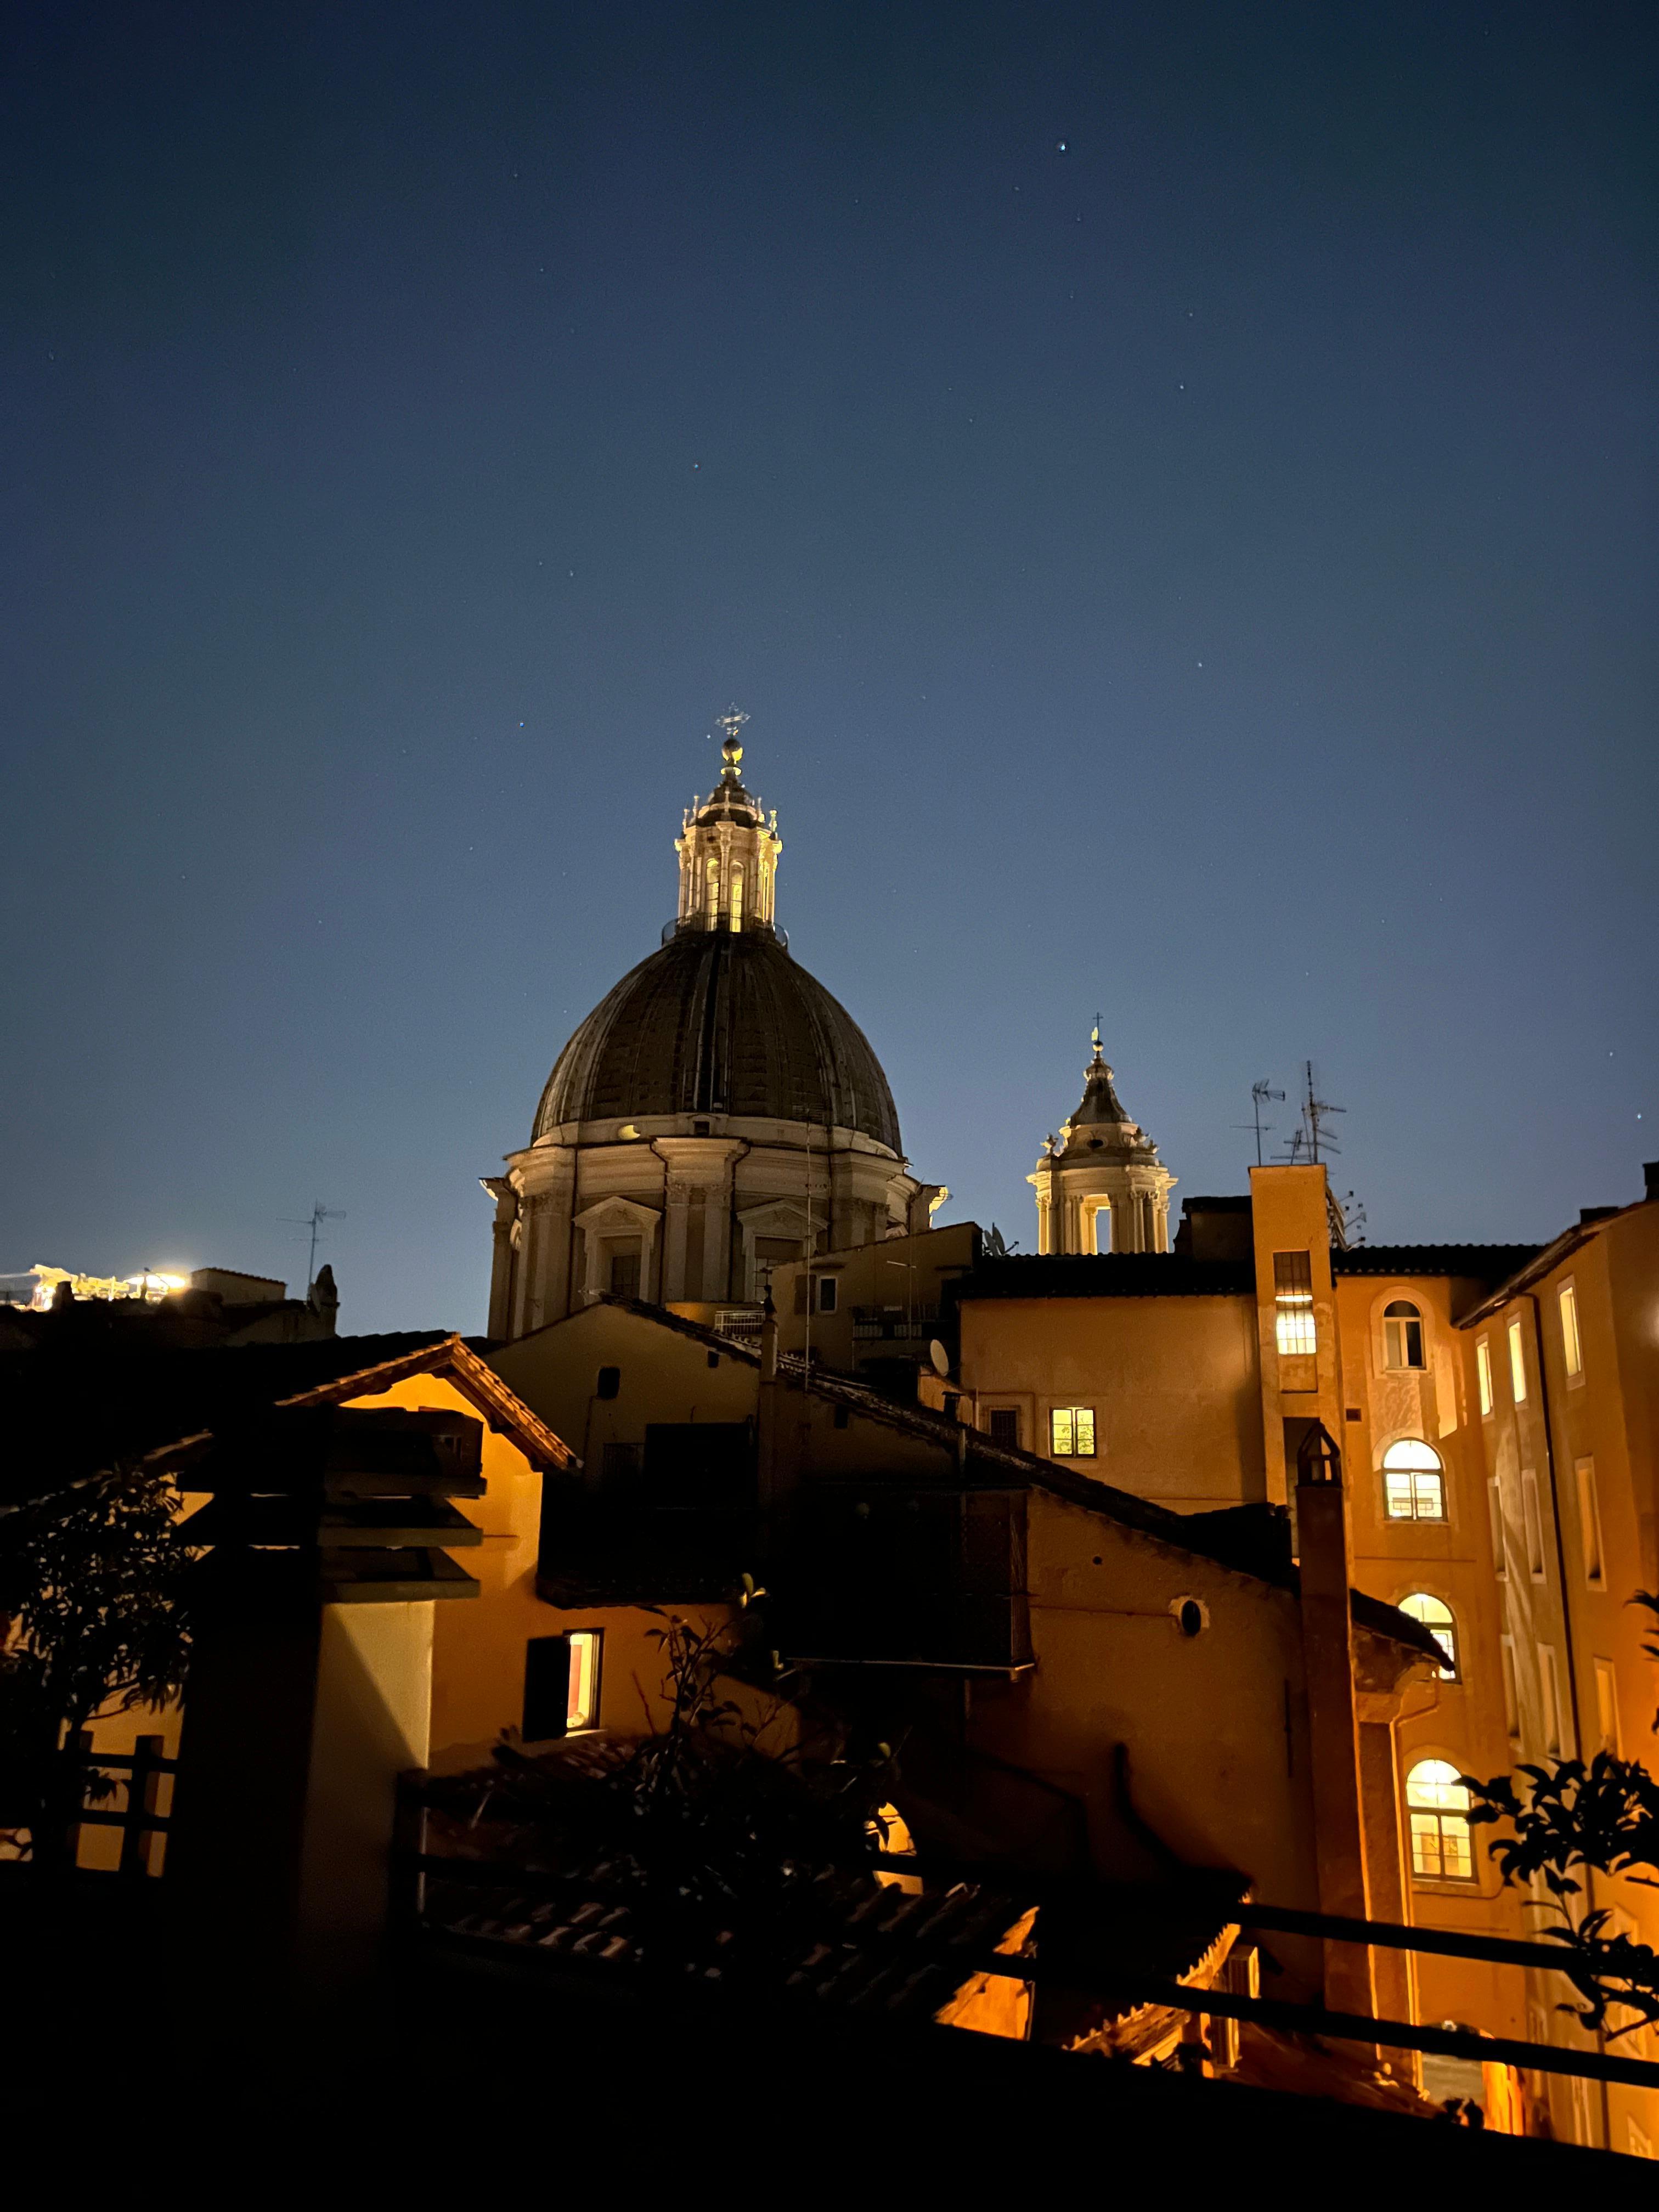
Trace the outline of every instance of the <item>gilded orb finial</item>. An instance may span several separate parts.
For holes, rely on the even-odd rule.
[[[726,733],[722,750],[726,771],[734,775],[738,773],[744,750],[739,734],[743,726],[750,718],[748,714],[734,708],[729,712],[717,720]]]
[[[1100,1015],[1097,1012],[1091,1038],[1094,1058],[1097,1060],[1102,1057],[1103,1050],[1100,1030]]]

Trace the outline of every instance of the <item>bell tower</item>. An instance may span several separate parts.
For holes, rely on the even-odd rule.
[[[781,847],[774,809],[769,821],[760,803],[744,788],[739,770],[744,750],[738,736],[749,716],[735,709],[719,720],[727,733],[722,748],[724,765],[720,783],[706,800],[696,799],[685,813],[676,848],[679,860],[678,931],[774,929],[776,863]]]
[[[1036,1188],[1038,1218],[1038,1251],[1048,1255],[1168,1252],[1168,1195],[1176,1180],[1161,1164],[1156,1145],[1126,1113],[1114,1090],[1114,1069],[1104,1061],[1097,1019],[1082,1101],[1056,1137],[1047,1138],[1042,1156],[1028,1180]]]

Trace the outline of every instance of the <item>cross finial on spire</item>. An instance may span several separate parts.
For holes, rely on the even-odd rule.
[[[1095,1018],[1091,1040],[1095,1059],[1099,1060],[1102,1056],[1103,1048],[1100,1030],[1101,1015],[1097,1012]]]
[[[742,760],[744,749],[740,741],[740,731],[750,718],[748,714],[734,708],[717,720],[726,733],[722,750],[726,772],[735,775]]]

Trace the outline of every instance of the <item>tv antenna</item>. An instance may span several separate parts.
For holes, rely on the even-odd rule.
[[[315,1255],[319,1240],[324,1233],[323,1224],[326,1220],[347,1218],[344,1210],[331,1209],[318,1200],[307,1218],[282,1218],[289,1224],[310,1229],[310,1245],[306,1285],[307,1292],[315,1279]]]
[[[1305,1062],[1306,1091],[1304,1110],[1308,1133],[1308,1141],[1313,1164],[1319,1164],[1322,1149],[1328,1153],[1340,1156],[1340,1149],[1322,1130],[1325,1117],[1346,1113],[1346,1109],[1320,1099],[1316,1094],[1313,1063],[1310,1060]]]
[[[1270,1133],[1273,1126],[1271,1122],[1264,1122],[1261,1118],[1261,1109],[1265,1102],[1284,1103],[1286,1095],[1285,1091],[1271,1088],[1268,1079],[1264,1079],[1254,1084],[1251,1091],[1254,1117],[1252,1124],[1231,1125],[1237,1128],[1247,1129],[1255,1128],[1258,1165],[1263,1164],[1262,1139],[1264,1133]]]

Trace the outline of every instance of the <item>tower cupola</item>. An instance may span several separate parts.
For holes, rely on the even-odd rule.
[[[679,860],[678,930],[742,930],[774,929],[776,863],[781,847],[774,809],[769,819],[760,802],[745,789],[741,778],[742,746],[739,733],[749,716],[735,710],[719,720],[726,732],[720,781],[707,799],[696,798],[685,812],[675,849]]]
[[[1047,1254],[1161,1253],[1169,1251],[1168,1196],[1176,1180],[1161,1164],[1156,1145],[1126,1111],[1114,1090],[1114,1069],[1105,1061],[1097,1019],[1091,1036],[1091,1057],[1085,1071],[1083,1098],[1056,1136],[1049,1136],[1035,1171],[1028,1177],[1036,1192],[1039,1251]]]

